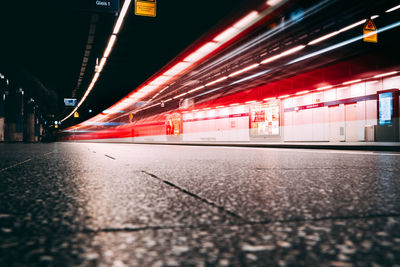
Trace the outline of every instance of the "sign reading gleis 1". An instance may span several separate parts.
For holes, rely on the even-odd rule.
[[[144,16],[156,17],[156,0],[135,0],[135,15]]]
[[[79,8],[85,10],[96,13],[118,13],[119,11],[119,0],[83,0],[85,1],[79,0]]]

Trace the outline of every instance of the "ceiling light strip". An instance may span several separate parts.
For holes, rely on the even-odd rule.
[[[93,88],[103,68],[106,63],[106,60],[111,52],[114,45],[116,41],[117,34],[118,34],[122,24],[128,11],[131,0],[125,0],[123,6],[119,15],[113,31],[113,33],[110,37],[107,47],[104,53],[104,55],[97,71],[94,75],[92,80],[84,95],[84,97],[79,101],[78,105],[74,108],[72,112],[63,119],[62,118],[61,123],[73,115],[83,103]]]

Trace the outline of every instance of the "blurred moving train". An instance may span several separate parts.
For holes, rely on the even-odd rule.
[[[161,70],[123,99],[102,113],[86,121],[63,130],[60,134],[60,140],[72,140],[151,143],[156,142],[349,142],[382,141],[399,142],[399,129],[400,52],[398,48],[400,39],[400,5],[389,1],[283,1],[269,1],[236,21],[232,18],[223,29],[217,29],[191,46]]]

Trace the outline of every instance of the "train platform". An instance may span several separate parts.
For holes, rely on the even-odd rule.
[[[57,143],[36,144],[0,144],[0,266],[400,266],[400,153],[389,151],[358,151],[350,150],[247,147],[80,143]]]

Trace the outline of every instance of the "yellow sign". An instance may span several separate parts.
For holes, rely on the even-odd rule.
[[[363,31],[364,38],[364,42],[368,42],[377,43],[378,41],[377,33],[377,29],[372,19],[369,19],[364,26]]]
[[[144,16],[156,17],[156,0],[135,0],[135,15]]]
[[[74,118],[79,118],[79,113],[76,111],[74,114]]]

